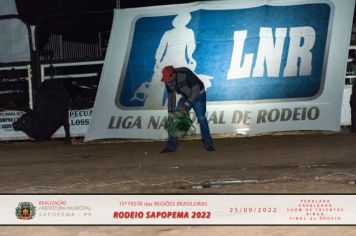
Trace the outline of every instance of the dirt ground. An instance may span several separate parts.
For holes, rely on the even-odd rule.
[[[98,141],[84,144],[81,139],[73,139],[73,145],[65,144],[62,139],[49,142],[0,142],[0,193],[109,193],[113,194],[136,193],[236,193],[356,193],[356,135],[345,131],[336,133],[325,133],[309,132],[249,137],[215,138],[214,143],[216,151],[211,153],[205,150],[199,138],[180,141],[177,152],[165,154],[158,153],[165,146],[164,142],[122,140]],[[2,227],[0,235],[15,235],[24,233],[28,235],[136,235],[281,235],[354,235],[356,228],[352,227],[190,227],[173,227],[167,226],[153,227]]]

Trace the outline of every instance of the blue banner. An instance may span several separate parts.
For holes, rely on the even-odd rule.
[[[165,84],[161,82],[163,67],[170,65],[189,68],[204,82],[207,98],[206,114],[211,134],[238,135],[252,135],[283,131],[319,130],[340,131],[340,117],[344,87],[347,58],[352,28],[352,19],[354,14],[355,0],[238,0],[225,0],[223,1],[201,1],[184,4],[168,5],[116,10],[108,48],[88,132],[84,140],[116,138],[151,139],[161,140],[169,137],[164,127],[168,116],[167,109],[167,97]],[[196,134],[200,133],[199,125],[195,114],[192,110],[190,114],[194,125]]]
[[[116,98],[116,105],[120,108],[128,109],[132,108],[161,109],[165,105],[166,97],[164,84],[160,82],[161,70],[165,65],[172,65],[176,67],[187,67],[196,73],[205,84],[208,102],[239,102],[268,100],[287,101],[293,99],[299,99],[309,100],[319,95],[323,88],[324,83],[323,68],[327,51],[328,32],[330,15],[332,6],[324,3],[286,6],[270,6],[266,5],[254,8],[225,10],[199,10],[189,13],[165,16],[141,17],[137,19],[134,25],[124,70],[121,76]]]

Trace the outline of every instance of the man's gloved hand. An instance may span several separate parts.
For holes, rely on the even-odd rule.
[[[188,113],[190,108],[190,105],[187,101],[185,104],[184,102],[183,108],[182,106],[181,112],[186,113]]]
[[[189,106],[184,106],[185,111],[188,113],[189,113],[190,108],[190,104]]]

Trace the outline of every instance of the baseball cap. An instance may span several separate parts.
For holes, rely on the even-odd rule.
[[[174,72],[174,67],[172,66],[167,66],[163,68],[162,71],[162,76],[161,81],[163,82],[167,82],[169,78]]]

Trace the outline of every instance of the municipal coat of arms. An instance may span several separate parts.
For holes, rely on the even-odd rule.
[[[17,209],[16,207],[16,213],[15,213],[18,219],[25,220],[29,220],[34,218],[36,214],[36,207],[30,202],[20,202],[18,205]]]

